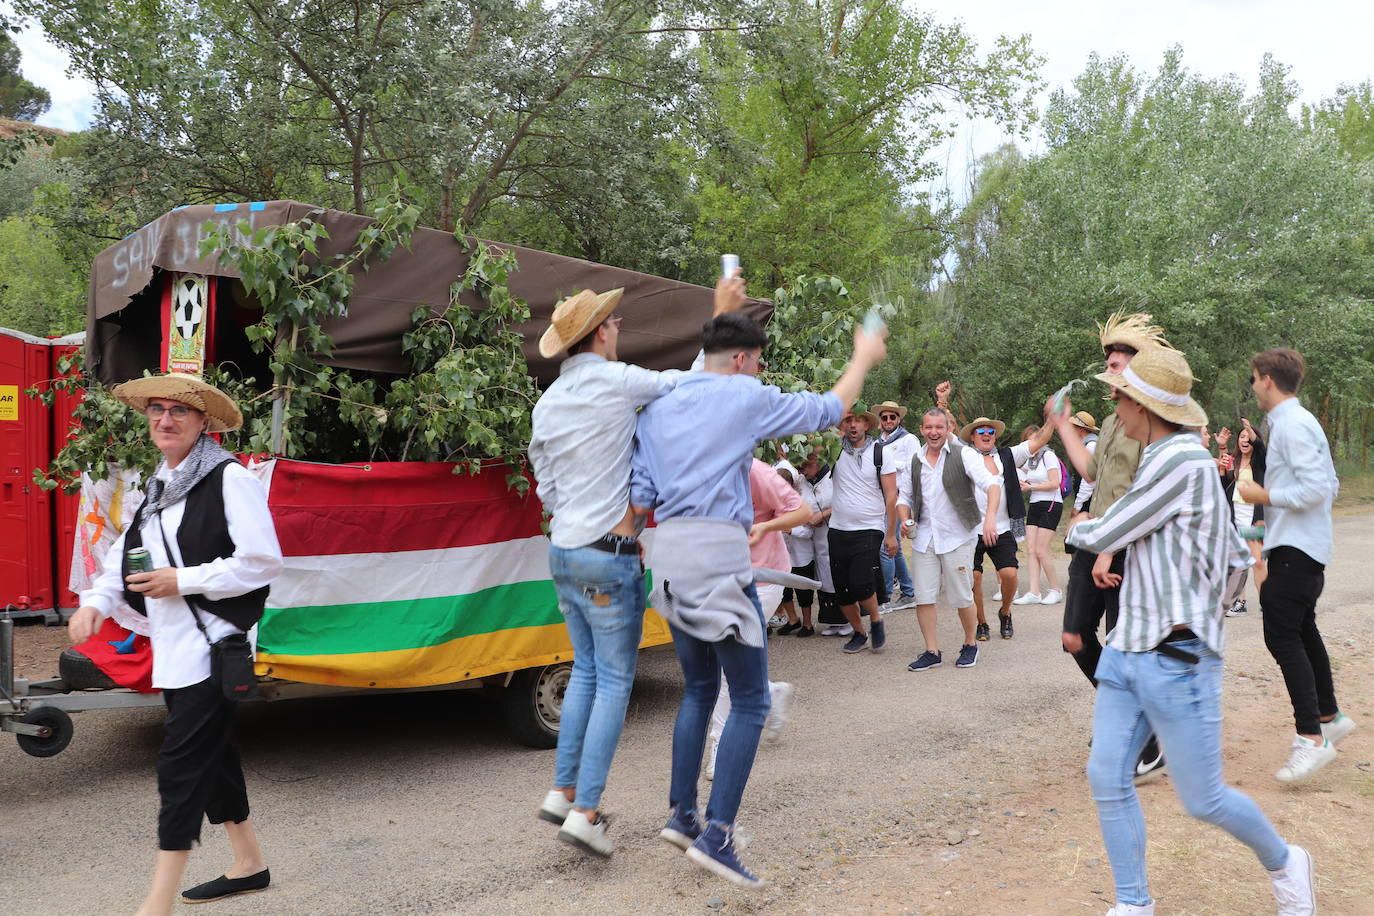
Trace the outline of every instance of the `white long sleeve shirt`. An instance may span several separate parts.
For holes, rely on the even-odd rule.
[[[911,535],[914,552],[924,553],[934,544],[935,554],[946,554],[960,547],[977,536],[980,527],[967,528],[962,524],[946,492],[943,478],[945,463],[952,455],[961,462],[976,494],[974,498],[985,515],[988,486],[1002,485],[1002,478],[993,476],[987,469],[982,455],[968,447],[954,446],[947,440],[942,444],[935,464],[930,463],[928,450],[924,445],[912,455],[912,460],[923,462],[921,479],[922,513]],[[914,494],[910,471],[898,474],[898,505],[905,505],[909,510],[913,508]]]
[[[123,603],[122,561],[127,532],[121,533],[106,556],[106,566],[81,597],[81,606],[92,606],[106,617],[115,616],[120,624],[150,637],[153,651],[153,687],[171,690],[199,683],[210,676],[210,652],[206,637],[212,642],[240,630],[231,623],[201,608],[199,612],[207,634],[200,633],[188,603],[179,595],[200,594],[213,601],[241,595],[269,584],[283,569],[282,555],[261,482],[242,466],[233,464],[227,466],[221,479],[226,521],[235,548],[234,555],[192,567],[182,567],[177,537],[187,503],[184,499],[164,509],[160,520],[173,554],[169,559],[156,513],[146,512],[141,527],[143,546],[148,550],[155,569],[177,565],[178,596],[160,599],[145,598],[147,618],[131,613]],[[156,476],[169,483],[177,472],[163,467]]]

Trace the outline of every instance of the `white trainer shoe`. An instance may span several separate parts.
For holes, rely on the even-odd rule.
[[[573,803],[569,801],[561,790],[550,789],[538,811],[538,817],[543,820],[561,826],[566,819],[567,815],[572,809]]]
[[[1051,589],[1044,594],[1040,602],[1045,605],[1054,605],[1060,603],[1063,599],[1063,592],[1058,589]]]
[[[1154,916],[1155,912],[1154,902],[1144,905],[1133,905],[1118,903],[1107,912],[1106,916]]]
[[[1036,593],[1027,592],[1018,597],[1013,599],[1011,603],[1020,606],[1043,603],[1042,596]]]
[[[991,601],[1001,601],[1002,596],[1000,588],[991,596]]]
[[[595,823],[590,822],[586,815],[574,809],[570,811],[558,835],[558,839],[576,847],[586,853],[603,858],[610,857],[615,846],[607,834],[608,820],[600,815]]]
[[[1313,862],[1311,856],[1304,848],[1289,843],[1289,859],[1284,867],[1270,872],[1273,895],[1277,903],[1277,916],[1314,916],[1316,909]]]
[[[777,741],[781,732],[790,719],[790,710],[796,690],[793,684],[786,682],[780,682],[773,691],[771,697],[771,708],[767,716],[762,733],[763,740],[769,742]]]
[[[1326,740],[1334,744],[1354,731],[1357,726],[1355,721],[1343,713],[1338,713],[1334,719],[1329,722],[1321,723],[1321,731]]]
[[[1276,780],[1285,783],[1295,783],[1305,779],[1336,759],[1338,753],[1330,740],[1324,739],[1323,743],[1318,744],[1301,736],[1295,736],[1288,761],[1276,774]]]

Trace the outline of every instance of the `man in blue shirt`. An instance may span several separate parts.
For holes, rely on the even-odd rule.
[[[1260,407],[1267,412],[1269,427],[1264,487],[1247,480],[1239,484],[1241,496],[1254,505],[1266,505],[1263,551],[1268,563],[1268,576],[1260,591],[1265,643],[1282,671],[1294,710],[1296,733],[1288,762],[1275,775],[1285,784],[1303,780],[1336,758],[1334,743],[1354,730],[1356,722],[1339,711],[1329,657],[1315,620],[1316,604],[1324,585],[1324,566],[1331,561],[1333,546],[1331,510],[1338,484],[1324,432],[1315,417],[1300,404],[1296,395],[1306,370],[1302,355],[1291,349],[1269,349],[1251,360],[1251,385]]]
[[[833,427],[857,396],[868,371],[886,357],[884,335],[868,335],[856,329],[851,363],[829,394],[786,393],[757,381],[766,334],[752,318],[732,312],[713,319],[703,328],[704,371],[682,379],[674,390],[647,406],[640,416],[631,476],[631,502],[637,511],[654,511],[657,525],[648,561],[656,582],[652,605],[669,620],[684,678],[684,693],[674,731],[669,821],[660,834],[704,868],[742,886],[757,887],[764,883],[740,862],[733,847],[733,826],[770,704],[767,677],[766,626],[754,586],[749,551],[753,513],[748,476],[754,448],[758,441]],[[723,670],[733,704],[720,741],[712,790],[703,824],[697,817],[697,786],[710,716],[716,701]]]

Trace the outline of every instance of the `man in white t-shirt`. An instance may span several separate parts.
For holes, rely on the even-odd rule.
[[[874,406],[871,411],[878,417],[880,429],[878,440],[882,445],[883,455],[893,457],[899,481],[909,470],[912,457],[920,448],[921,440],[903,426],[908,409],[890,400]],[[890,589],[895,578],[898,593],[880,607],[882,612],[906,609],[916,604],[915,592],[910,571],[901,547],[902,533],[899,529],[899,519],[892,517],[887,520],[887,530],[898,540],[898,551],[890,556],[885,550],[880,555],[882,581],[885,588]]]
[[[832,511],[828,536],[831,569],[837,600],[854,633],[844,647],[844,652],[852,654],[870,648],[878,653],[885,647],[885,633],[880,611],[878,590],[881,582],[880,550],[896,553],[898,540],[886,528],[886,518],[896,518],[896,463],[884,453],[880,465],[875,462],[874,453],[876,442],[869,434],[879,423],[871,412],[855,413],[852,409],[846,411],[839,424],[843,448],[832,472]],[[871,622],[872,638],[864,630],[861,610],[868,613]]]

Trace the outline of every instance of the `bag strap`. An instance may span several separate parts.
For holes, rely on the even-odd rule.
[[[880,492],[882,489],[882,455],[884,443],[881,438],[874,439],[873,453],[873,461],[875,468],[875,475]]]
[[[213,649],[214,643],[210,638],[207,630],[199,614],[194,600],[189,596],[181,596],[190,609],[199,630],[209,646]],[[179,569],[173,559],[173,554],[162,521],[161,509],[156,511],[158,528],[164,543],[168,564]]]

